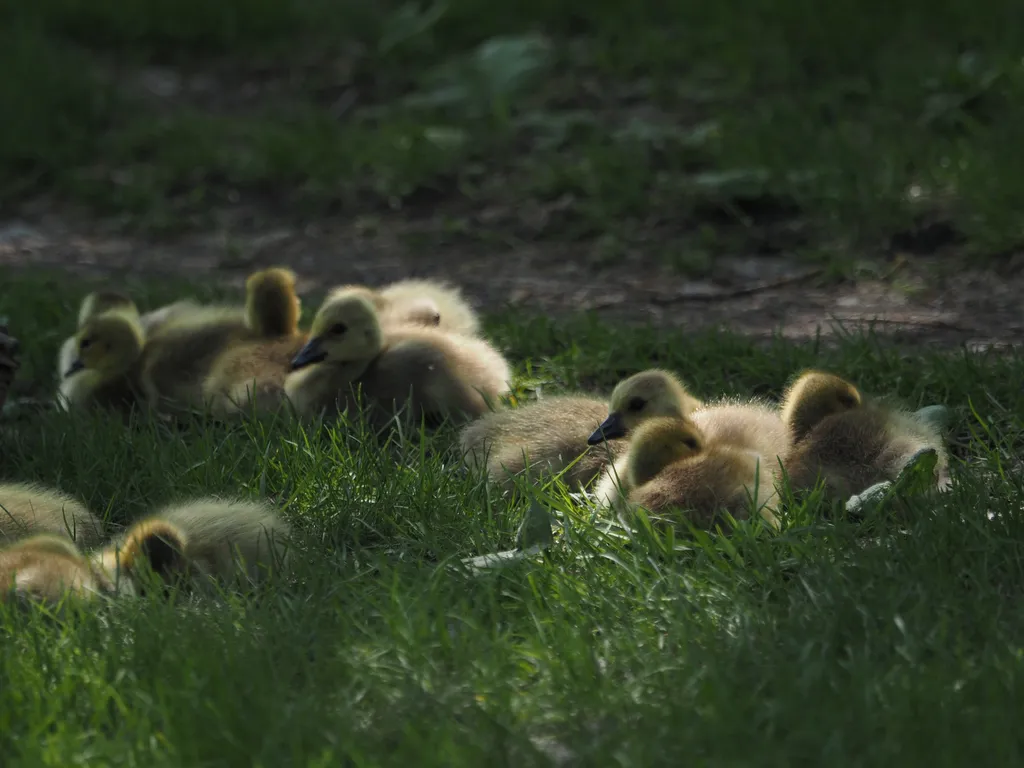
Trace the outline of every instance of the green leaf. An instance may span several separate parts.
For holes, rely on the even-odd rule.
[[[553,544],[553,536],[550,511],[536,499],[531,504],[517,533],[517,546],[523,550],[534,547],[547,548]]]
[[[935,428],[943,433],[948,432],[952,424],[952,411],[944,405],[939,404],[924,407],[918,410],[915,415],[918,419]]]
[[[551,45],[547,39],[539,35],[527,35],[515,37],[499,37],[490,39],[479,46],[474,55],[473,60],[474,67],[492,96],[508,97],[524,89],[534,76],[546,69],[550,61]]]
[[[462,564],[479,573],[495,570],[524,562],[542,552],[544,548],[539,546],[524,549],[506,550],[463,559]]]
[[[496,37],[482,43],[472,54],[449,61],[429,72],[423,80],[424,88],[402,100],[407,108],[428,109],[459,107],[472,117],[480,117],[489,113],[498,104],[508,106],[520,95],[526,92],[531,84],[550,64],[551,43],[544,37],[537,34],[517,37]]]
[[[402,6],[388,18],[380,40],[377,46],[378,53],[382,55],[387,54],[406,43],[429,34],[448,10],[445,3],[437,3],[424,10],[419,8],[417,4],[409,3]]]
[[[935,472],[938,460],[938,455],[935,449],[927,448],[919,451],[913,455],[901,471],[895,482],[885,481],[878,483],[851,497],[846,501],[846,508],[849,513],[861,515],[870,507],[883,504],[894,498],[924,493],[935,488]]]
[[[461,563],[476,572],[491,571],[526,561],[540,554],[554,543],[550,511],[542,504],[534,499],[516,535],[517,548],[463,559]]]
[[[935,476],[938,459],[938,454],[936,450],[931,448],[926,448],[915,453],[901,471],[894,485],[894,493],[903,495],[924,493],[935,487]]]

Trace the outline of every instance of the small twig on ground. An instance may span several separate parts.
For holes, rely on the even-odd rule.
[[[862,317],[851,316],[851,317],[832,316],[833,320],[842,323],[856,323],[877,324],[950,330],[965,333],[976,333],[975,329],[960,326],[945,320],[912,320],[890,319],[870,316]]]
[[[820,268],[810,270],[773,281],[760,283],[741,288],[707,294],[699,293],[684,293],[668,295],[652,291],[649,300],[652,304],[662,305],[680,302],[710,302],[744,297],[786,286],[800,283],[817,277],[823,274],[824,270]]]
[[[899,272],[908,266],[909,262],[904,256],[898,255],[895,259],[893,265],[880,276],[880,280],[883,282],[888,282]]]

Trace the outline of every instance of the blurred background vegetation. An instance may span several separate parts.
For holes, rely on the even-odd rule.
[[[209,225],[214,211],[238,204],[289,218],[395,210],[440,217],[468,208],[491,211],[491,226],[516,228],[532,239],[612,238],[613,244],[686,235],[693,261],[738,248],[816,256],[869,245],[927,254],[950,246],[989,258],[1004,256],[1024,240],[1017,203],[1024,188],[1024,11],[1018,1],[744,0],[513,0],[502,4],[473,0],[427,3],[339,0],[9,0],[0,15],[0,206],[6,215],[35,199],[119,218],[126,227],[173,231]]]

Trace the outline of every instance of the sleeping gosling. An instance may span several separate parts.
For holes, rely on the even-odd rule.
[[[356,403],[358,394],[366,402],[376,423],[388,422],[409,403],[407,415],[415,421],[426,419],[432,426],[445,418],[474,418],[488,412],[501,395],[507,393],[510,373],[507,361],[485,341],[432,328],[400,325],[383,327],[373,303],[357,291],[333,293],[314,317],[309,339],[292,361],[292,371],[285,383],[285,393],[300,415],[308,416],[335,409],[343,411]]]
[[[937,452],[936,485],[941,489],[948,486],[948,456],[942,437],[934,426],[913,414],[866,399],[853,384],[833,374],[812,370],[801,373],[788,388],[783,398],[782,417],[791,432],[793,446],[783,462],[792,489],[814,488],[820,477],[828,491],[842,498],[848,498],[881,481],[894,481],[912,456],[924,449],[933,449]]]

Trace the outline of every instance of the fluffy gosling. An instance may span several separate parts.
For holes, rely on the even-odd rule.
[[[75,335],[73,353],[58,390],[58,403],[66,409],[94,406],[118,409],[129,409],[139,398],[139,367],[145,342],[144,333],[136,312],[129,310],[111,309],[89,318]]]
[[[948,486],[948,455],[941,436],[933,425],[909,413],[866,399],[853,384],[833,374],[812,370],[801,373],[788,388],[783,398],[782,417],[791,431],[793,446],[783,463],[793,489],[812,488],[821,477],[830,492],[845,499],[883,480],[894,481],[911,457],[924,448],[937,451],[936,484],[940,489]]]
[[[473,418],[487,412],[498,397],[508,391],[509,366],[502,356],[483,340],[443,332],[433,328],[402,326],[383,328],[373,303],[358,291],[334,292],[319,310],[313,322],[308,341],[292,361],[292,371],[285,383],[286,395],[301,415],[314,415],[327,408],[344,410],[354,403],[354,390],[360,390],[363,398],[373,407],[373,417],[389,421],[408,401],[411,405],[410,417],[435,423],[444,417]]]

